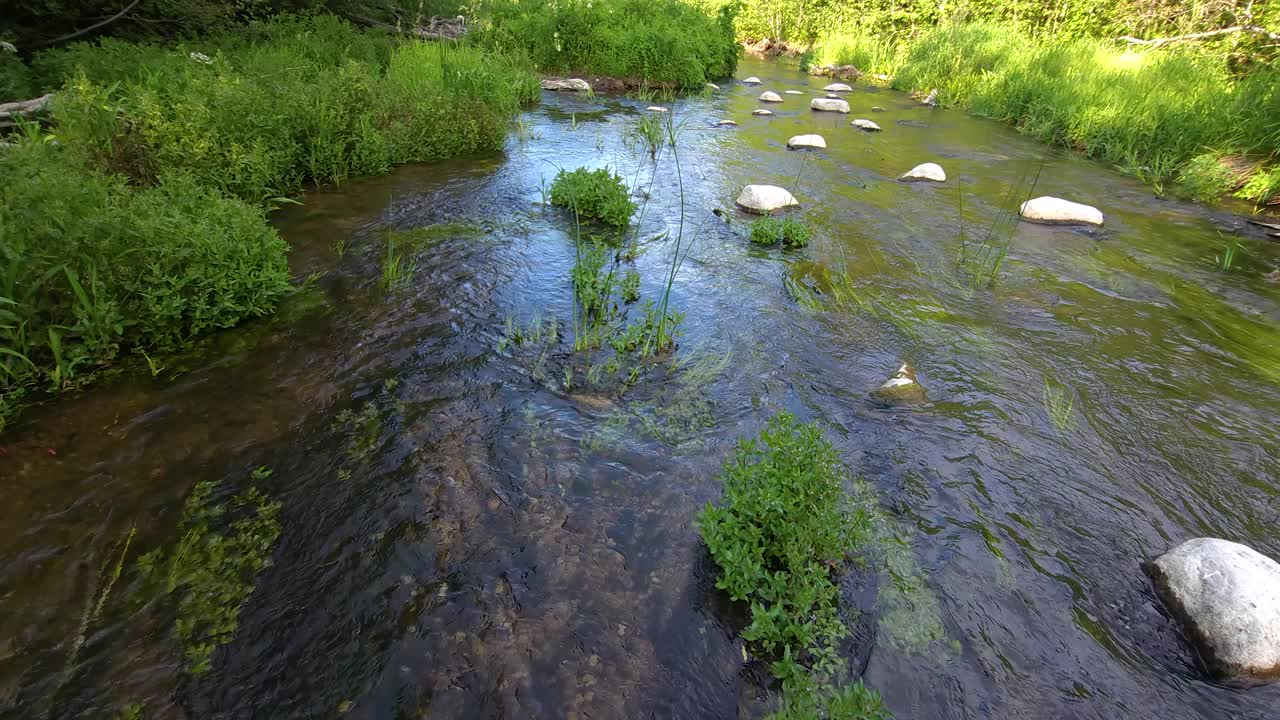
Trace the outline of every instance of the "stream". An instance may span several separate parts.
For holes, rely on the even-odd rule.
[[[419,166],[317,192],[273,215],[303,287],[271,317],[205,338],[188,351],[138,366],[78,396],[32,408],[0,448],[0,717],[105,719],[134,704],[146,718],[762,718],[778,700],[763,663],[743,652],[744,613],[713,587],[717,574],[692,521],[720,493],[719,466],[781,409],[819,424],[875,499],[878,545],[843,578],[845,608],[856,631],[843,651],[899,719],[1275,719],[1280,685],[1244,690],[1213,684],[1154,595],[1142,564],[1192,536],[1221,536],[1280,559],[1280,286],[1261,277],[1280,262],[1280,244],[1243,237],[1232,271],[1214,266],[1239,218],[1153,195],[1149,187],[1072,152],[1043,146],[998,123],[922,106],[905,95],[860,83],[848,97],[854,114],[810,113],[807,102],[829,81],[749,58],[737,72],[765,80],[674,101],[681,177],[668,150],[655,162],[625,136],[649,101],[546,93],[501,154]],[[672,286],[670,307],[685,314],[675,355],[640,365],[634,384],[578,378],[567,393],[560,376],[583,357],[572,352],[574,221],[541,201],[557,167],[611,167],[648,198],[640,225],[641,302],[660,298],[677,240],[690,250]],[[183,537],[183,505],[201,480],[244,487],[257,467],[256,486],[279,504],[279,535],[230,636],[202,675],[188,673],[172,629],[178,610],[139,576],[139,557]],[[749,182],[791,187],[814,234],[807,249],[755,247],[733,198]],[[1025,197],[1033,190],[1100,207],[1107,224],[1095,230],[1011,222],[1006,209]],[[430,228],[406,289],[389,292],[379,284],[386,229]],[[996,284],[976,287],[956,264],[963,243],[980,242],[993,226],[1014,234]],[[904,361],[915,365],[927,401],[885,406],[867,395]],[[558,342],[512,346],[507,325],[558,322]],[[931,160],[946,168],[946,184],[893,182],[906,169]],[[786,138],[813,131],[826,137],[827,151],[788,152]],[[764,89],[793,90],[768,118],[750,115]],[[857,299],[833,304],[831,277],[851,278]],[[876,120],[880,134],[849,127],[855,116]]]

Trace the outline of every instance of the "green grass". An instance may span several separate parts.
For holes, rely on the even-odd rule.
[[[579,217],[597,220],[609,225],[624,227],[629,223],[636,207],[622,178],[604,167],[593,171],[583,168],[579,168],[573,171],[559,170],[553,181],[550,192],[550,200],[553,205],[573,210]]]
[[[481,0],[474,6],[472,31],[479,45],[506,53],[524,53],[538,69],[548,73],[600,75],[617,79],[631,86],[655,86],[698,90],[709,80],[731,76],[736,67],[739,49],[734,36],[733,19],[736,6],[728,6],[715,12],[704,12],[681,0]]]
[[[752,243],[771,246],[782,243],[784,247],[793,248],[807,247],[811,235],[811,231],[808,225],[796,218],[788,216],[783,218],[763,217],[752,222],[750,230],[750,238]]]
[[[1065,386],[1051,382],[1047,376],[1044,380],[1043,403],[1047,414],[1056,430],[1060,433],[1070,432],[1075,426],[1076,420],[1074,409],[1074,397]]]

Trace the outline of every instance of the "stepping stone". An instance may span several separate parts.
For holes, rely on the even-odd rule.
[[[749,85],[756,85],[761,84],[761,80],[758,77],[752,76],[742,80],[742,83]]]
[[[833,83],[822,88],[826,91],[831,92],[850,92],[854,89],[846,83]]]
[[[807,134],[791,137],[787,142],[788,148],[795,149],[815,148],[824,150],[827,146],[825,140],[822,136],[814,134]]]
[[[764,102],[780,103],[784,100],[776,92],[770,91],[766,91],[759,96],[759,101]]]
[[[801,91],[795,90],[787,90],[783,92],[785,93],[783,94],[795,95],[800,95],[805,94]]]
[[[906,182],[924,181],[945,182],[946,178],[945,172],[941,166],[935,163],[925,163],[916,166],[898,178],[899,181]]]
[[[845,100],[838,98],[816,98],[811,101],[810,106],[811,110],[844,113],[849,113],[850,109],[848,104]]]
[[[656,106],[651,106],[646,108],[646,111],[657,113],[664,113],[669,112],[667,108]]]
[[[731,127],[739,125],[735,121],[726,119],[718,121],[715,125],[718,127]]]
[[[881,130],[880,126],[872,121],[865,119],[855,119],[851,124],[856,127],[865,131],[872,132],[877,132]]]
[[[752,115],[759,116],[772,116],[775,114],[771,111],[766,109],[757,109],[752,112]]]
[[[767,214],[786,207],[800,205],[794,196],[784,188],[770,185],[746,185],[735,201],[738,206],[747,211],[758,214]]]
[[[1024,202],[1020,207],[1020,214],[1024,220],[1037,223],[1059,225],[1084,224],[1099,226],[1104,225],[1104,217],[1101,211],[1094,207],[1049,196],[1043,196]]]

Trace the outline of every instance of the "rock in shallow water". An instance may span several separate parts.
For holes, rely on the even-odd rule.
[[[761,84],[761,80],[758,77],[752,76],[741,81],[745,84],[752,85],[756,85]]]
[[[649,112],[660,113],[664,113],[668,112],[668,108],[657,106],[650,106],[645,109]]]
[[[797,90],[788,90],[784,91],[785,94],[796,95],[800,95],[805,94],[801,91]]]
[[[554,91],[585,92],[591,92],[591,87],[585,80],[577,78],[546,78],[541,80],[541,88],[545,90]]]
[[[828,92],[852,92],[852,87],[844,83],[833,83],[824,87],[823,89]]]
[[[946,182],[946,177],[945,172],[941,166],[935,163],[923,163],[913,168],[898,178],[899,181],[908,182],[923,181]]]
[[[769,102],[778,103],[782,102],[782,97],[775,92],[771,91],[766,91],[760,95],[758,99],[763,102]]]
[[[714,124],[718,127],[733,127],[739,125],[736,121],[725,119],[726,120],[720,120]]]
[[[1151,563],[1148,568],[1162,601],[1184,626],[1211,672],[1221,680],[1238,684],[1255,684],[1280,679],[1280,564],[1244,545],[1216,538],[1197,538],[1183,543]]]
[[[1104,217],[1101,211],[1094,207],[1049,196],[1043,196],[1024,202],[1020,207],[1020,215],[1030,222],[1065,225],[1074,224],[1087,224],[1099,226],[1104,225]]]
[[[806,134],[792,137],[787,142],[788,147],[793,149],[814,148],[818,148],[825,149],[827,146],[825,140],[822,136],[815,134]]]
[[[849,113],[850,109],[847,101],[839,98],[816,98],[811,101],[810,106],[811,110],[845,113]]]
[[[787,207],[800,204],[791,193],[783,188],[770,185],[746,185],[735,201],[737,205],[749,212],[760,214],[769,213]]]
[[[771,111],[766,109],[757,109],[752,112],[753,115],[760,116],[771,116],[775,114]]]
[[[910,364],[903,363],[893,375],[870,394],[875,398],[882,401],[892,403],[904,403],[921,401],[927,398],[924,389],[917,381],[914,369]]]
[[[865,131],[872,132],[877,132],[881,130],[880,126],[871,120],[865,119],[854,119],[851,124],[856,127]]]

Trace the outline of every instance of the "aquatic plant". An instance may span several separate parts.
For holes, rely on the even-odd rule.
[[[1058,432],[1063,433],[1068,432],[1075,427],[1076,421],[1074,410],[1074,396],[1070,394],[1067,387],[1051,382],[1047,375],[1044,379],[1043,404],[1053,425]]]
[[[347,433],[346,453],[351,460],[362,461],[367,459],[379,441],[382,431],[382,418],[376,402],[368,399],[362,406],[360,412],[356,413],[349,409],[344,409],[334,416],[333,428]]]
[[[595,219],[610,225],[622,227],[628,224],[636,208],[621,177],[604,168],[592,171],[582,167],[571,172],[561,169],[553,181],[550,192],[550,200],[553,205],[572,209],[578,217]]]
[[[515,119],[514,124],[514,131],[519,142],[524,143],[534,139],[540,139],[540,136],[534,133],[530,123],[526,117],[520,116]]]
[[[1219,270],[1228,271],[1232,269],[1234,264],[1236,254],[1240,244],[1234,240],[1230,240],[1226,244],[1220,254],[1215,254],[1214,263]]]
[[[780,219],[766,216],[754,220],[750,227],[750,239],[752,243],[764,245],[776,245],[781,242],[785,247],[792,248],[805,247],[808,243],[811,233],[809,227],[802,221],[791,216],[787,216]]]
[[[403,288],[409,283],[416,268],[416,260],[406,258],[404,250],[396,234],[390,233],[386,235],[385,248],[381,265],[381,278],[380,283],[384,290],[391,291]]]
[[[859,679],[851,684],[837,687],[825,686],[801,687],[786,694],[779,709],[767,716],[767,720],[888,720],[893,717],[884,706],[879,692],[867,686]]]
[[[669,138],[663,123],[670,120],[669,114],[656,114],[646,112],[638,117],[634,124],[629,126],[626,134],[632,141],[648,150],[652,159],[656,161],[657,155]]]
[[[180,525],[181,539],[169,549],[157,549],[139,558],[137,567],[142,578],[160,592],[176,599],[177,611],[173,634],[182,647],[189,674],[199,675],[209,670],[214,649],[232,640],[239,625],[240,611],[253,592],[255,577],[266,567],[280,532],[279,515],[280,503],[271,501],[253,485],[223,503],[214,501],[222,486],[219,481],[202,481],[195,486],[184,507]],[[252,472],[252,479],[260,483],[271,474],[265,467]]]
[[[957,212],[959,227],[959,243],[958,268],[966,277],[972,289],[994,286],[1009,251],[1020,222],[1019,208],[1022,203],[1030,199],[1038,183],[1045,161],[1043,157],[1033,164],[1024,165],[1018,179],[1010,185],[998,213],[980,242],[974,243],[969,241],[965,225],[963,183],[956,182]]]
[[[640,284],[641,278],[638,272],[633,269],[629,269],[623,276],[620,287],[620,293],[622,300],[626,303],[632,303],[640,299]]]

